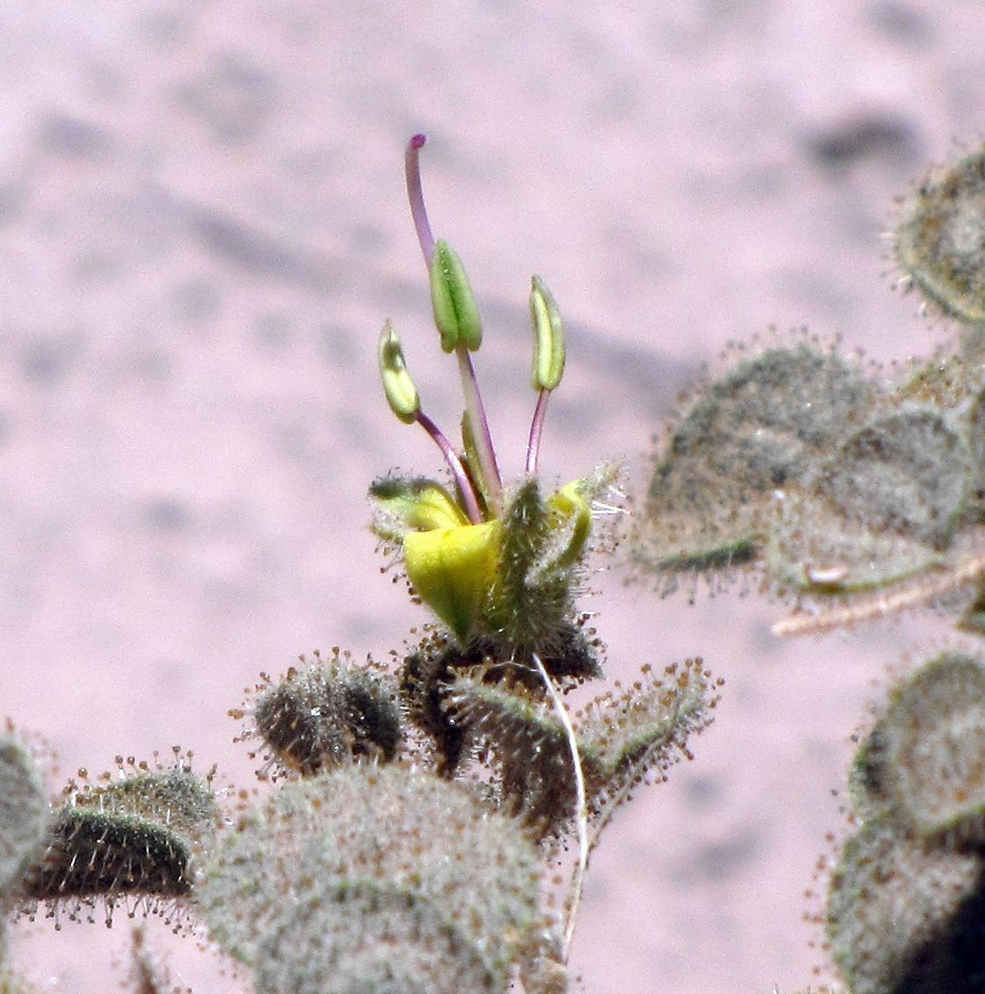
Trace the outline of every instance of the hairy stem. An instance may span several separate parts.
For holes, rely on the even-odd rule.
[[[859,623],[897,614],[919,605],[928,603],[971,583],[979,581],[985,574],[985,558],[975,556],[945,574],[908,588],[815,614],[796,613],[774,624],[771,630],[775,636],[784,637],[808,634],[818,634]]]
[[[574,869],[569,896],[563,947],[563,960],[567,962],[582,892],[589,853],[587,796],[579,749],[575,732],[562,700],[538,654],[533,652],[532,658],[552,698],[556,710],[567,735],[575,778],[577,797],[577,830],[579,846],[578,860]]]

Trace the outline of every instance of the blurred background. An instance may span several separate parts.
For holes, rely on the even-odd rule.
[[[227,713],[262,671],[281,673],[300,652],[337,645],[384,660],[426,616],[379,569],[365,495],[369,480],[393,467],[435,473],[440,461],[425,436],[392,418],[377,384],[375,343],[384,318],[394,318],[430,415],[449,427],[459,420],[458,376],[436,345],[425,276],[404,196],[403,145],[415,130],[431,134],[422,162],[432,224],[463,256],[484,313],[487,337],[477,361],[504,467],[519,473],[534,397],[529,385],[528,277],[539,272],[556,295],[569,328],[568,370],[549,412],[542,466],[546,478],[567,480],[614,456],[626,459],[628,492],[644,492],[652,442],[686,383],[730,341],[800,324],[883,362],[928,351],[951,330],[917,317],[917,301],[894,293],[882,233],[891,225],[893,200],[935,163],[982,139],[985,110],[985,12],[978,0],[676,0],[583,7],[553,0],[378,4],[369,2],[5,0],[0,22],[0,713],[49,739],[63,777],[182,745],[232,785],[250,786],[251,768]],[[640,666],[699,654],[728,681],[716,724],[695,743],[696,758],[620,814],[594,856],[572,960],[589,994],[636,990],[666,994],[789,991],[817,981],[811,872],[842,827],[837,797],[854,732],[885,668],[927,633],[909,624],[781,645],[768,631],[784,608],[743,591],[662,601],[615,569],[597,579],[598,630],[610,645],[609,674],[626,680]],[[128,920],[118,913],[114,927],[19,925],[13,938],[42,991],[104,992],[125,978]],[[148,940],[198,994],[244,989],[228,965],[155,922]]]

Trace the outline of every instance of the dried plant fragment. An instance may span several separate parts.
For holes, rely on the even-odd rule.
[[[133,928],[131,948],[131,962],[129,974],[130,990],[135,994],[179,994],[178,988],[171,981],[170,972],[162,961],[148,946],[144,927]]]
[[[981,520],[985,517],[985,387],[981,387],[975,394],[969,417],[969,448],[973,470],[972,487],[972,495]]]

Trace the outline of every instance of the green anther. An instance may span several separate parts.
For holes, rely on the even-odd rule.
[[[406,367],[401,341],[391,321],[387,319],[379,338],[378,355],[381,376],[386,397],[391,408],[400,420],[408,424],[413,423],[420,409],[420,403],[417,389]]]
[[[565,346],[563,328],[558,308],[553,296],[540,277],[535,275],[532,279],[530,298],[530,308],[534,332],[534,349],[532,369],[532,383],[535,390],[554,390],[562,378],[565,362]]]
[[[482,330],[480,315],[470,284],[460,259],[444,240],[439,240],[435,245],[430,264],[430,284],[434,319],[441,336],[442,349],[449,353],[462,343],[472,352],[481,346]]]

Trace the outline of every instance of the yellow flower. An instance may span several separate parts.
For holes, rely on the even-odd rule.
[[[460,641],[466,641],[477,619],[488,606],[491,593],[495,586],[499,566],[501,522],[494,520],[480,524],[438,528],[428,531],[407,533],[403,541],[403,555],[408,578],[417,594],[452,630]]]
[[[487,635],[513,613],[511,601],[518,595],[534,597],[537,584],[565,581],[583,551],[591,530],[591,511],[583,492],[586,481],[572,481],[542,503],[534,485],[532,506],[528,493],[526,506],[517,512],[515,502],[507,507],[506,516],[471,525],[446,488],[432,480],[389,477],[375,482],[370,491],[377,511],[374,527],[378,534],[401,545],[407,576],[416,594],[446,624],[463,644],[480,627]],[[504,530],[510,530],[511,542],[504,542]],[[504,560],[504,543],[509,550],[510,559]],[[517,569],[522,573],[517,591]]]
[[[475,633],[529,641],[551,631],[573,606],[572,577],[591,530],[590,499],[598,495],[600,479],[572,481],[544,501],[535,480],[548,396],[561,382],[565,360],[564,332],[555,300],[539,276],[531,279],[530,308],[534,334],[532,385],[538,396],[527,448],[526,477],[510,500],[504,489],[471,354],[481,346],[482,327],[476,302],[461,260],[443,240],[434,241],[423,200],[417,156],[426,138],[416,135],[407,147],[407,185],[422,252],[428,268],[434,318],[444,352],[455,353],[465,399],[461,450],[456,448],[422,409],[418,390],[407,369],[400,337],[388,320],[379,339],[378,355],[381,378],[388,403],[401,422],[420,425],[440,448],[454,481],[454,493],[428,478],[386,477],[370,487],[375,509],[373,529],[387,542],[401,546],[406,573],[415,592],[464,644]]]

